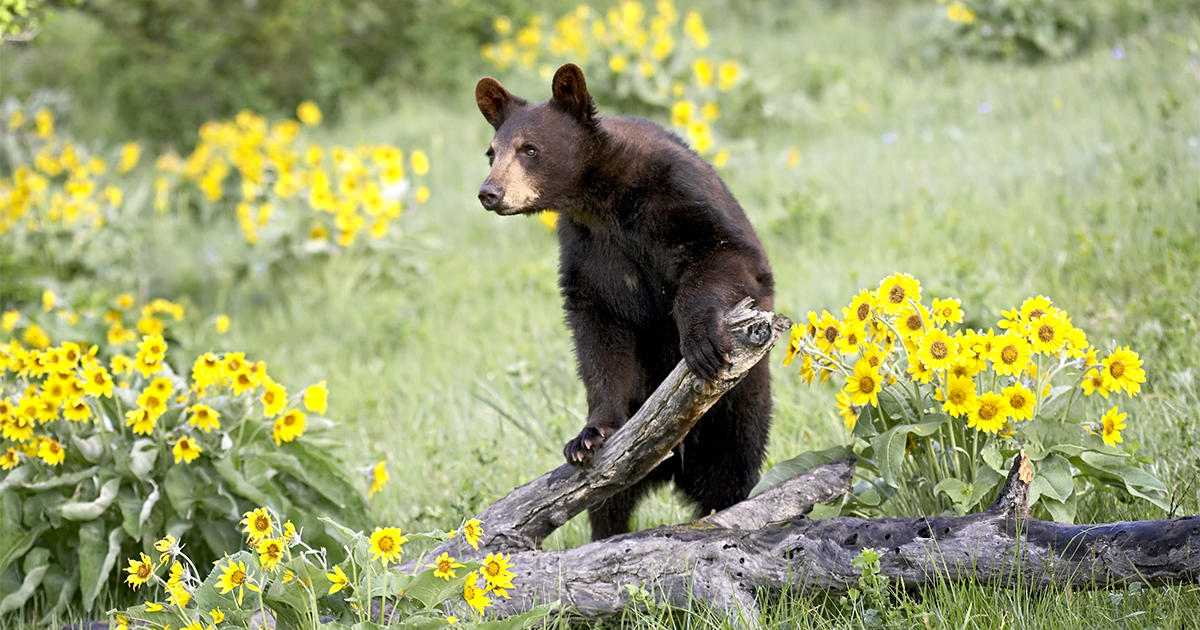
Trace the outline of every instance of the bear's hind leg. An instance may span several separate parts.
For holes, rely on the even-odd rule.
[[[697,503],[698,517],[724,509],[745,499],[759,479],[768,437],[771,410],[768,366],[765,360],[751,369],[744,380],[717,402],[699,421],[686,438],[675,479],[678,488]]]
[[[603,503],[588,510],[588,515],[591,526],[592,540],[596,541],[613,536],[630,532],[630,521],[638,502],[652,488],[652,483],[642,480],[636,484],[617,493],[610,497]]]

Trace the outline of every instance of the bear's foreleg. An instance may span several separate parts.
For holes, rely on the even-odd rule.
[[[567,316],[573,335],[580,377],[586,389],[588,408],[588,419],[582,431],[565,445],[563,453],[567,462],[576,465],[587,465],[606,439],[626,422],[631,412],[630,407],[642,389],[643,369],[636,358],[636,344],[634,334],[604,310],[590,305],[586,307],[568,305]]]

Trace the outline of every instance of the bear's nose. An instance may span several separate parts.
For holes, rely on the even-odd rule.
[[[479,190],[478,197],[485,209],[490,210],[494,210],[498,208],[504,196],[504,192],[498,185],[493,182],[485,182]]]

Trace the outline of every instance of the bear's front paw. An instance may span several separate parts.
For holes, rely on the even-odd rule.
[[[590,464],[595,453],[604,443],[613,430],[599,427],[586,426],[579,434],[565,445],[563,451],[566,461],[571,465],[584,466]]]
[[[688,367],[700,378],[707,381],[715,380],[721,371],[731,364],[730,354],[732,350],[732,342],[725,326],[721,324],[699,333],[690,335],[681,342],[681,353]]]

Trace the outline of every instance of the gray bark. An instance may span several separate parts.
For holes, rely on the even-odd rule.
[[[1200,517],[1077,526],[1028,518],[1028,459],[1020,455],[996,501],[986,512],[964,516],[872,519],[842,517],[813,521],[793,513],[785,525],[770,525],[766,510],[776,504],[760,496],[690,525],[664,527],[620,536],[562,551],[528,551],[512,554],[517,585],[511,600],[497,602],[496,613],[503,616],[526,610],[536,602],[559,600],[583,616],[612,616],[632,602],[625,585],[642,585],[661,603],[684,607],[694,598],[754,623],[754,593],[813,588],[841,591],[855,585],[860,574],[850,563],[865,547],[881,553],[881,573],[910,587],[940,579],[971,579],[1003,585],[1073,585],[1077,587],[1108,587],[1134,581],[1156,584],[1195,582],[1200,576]],[[802,476],[804,488],[815,496],[833,496],[848,490],[851,459],[822,466]]]

